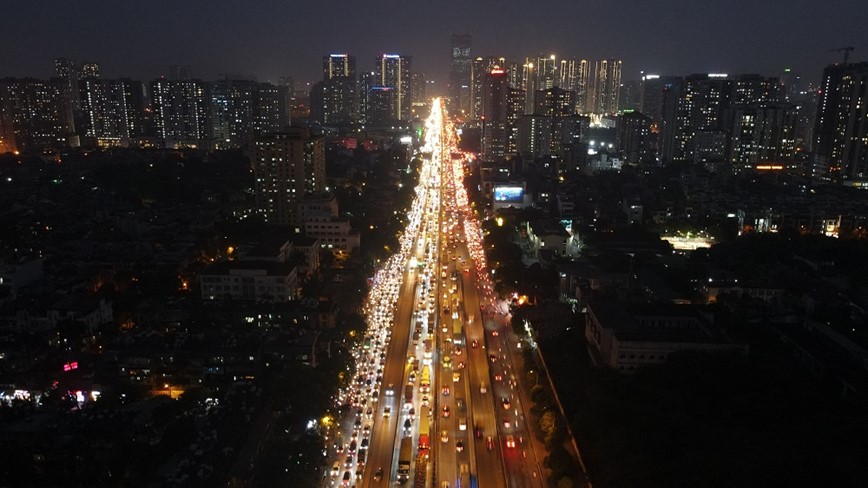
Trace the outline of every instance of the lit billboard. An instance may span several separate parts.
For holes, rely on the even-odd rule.
[[[494,202],[508,202],[523,203],[523,194],[524,190],[522,187],[506,186],[494,187]]]

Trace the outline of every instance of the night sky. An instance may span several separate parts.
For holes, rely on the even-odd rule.
[[[213,80],[219,73],[247,74],[274,81],[280,75],[290,75],[302,82],[318,79],[322,54],[344,51],[357,56],[358,70],[371,70],[375,55],[390,51],[414,56],[415,68],[440,83],[445,82],[449,61],[449,34],[456,31],[473,34],[473,56],[495,54],[515,58],[539,53],[588,58],[617,57],[624,60],[623,80],[636,79],[640,70],[663,74],[711,72],[778,74],[788,66],[808,80],[818,80],[824,66],[842,57],[828,49],[846,46],[857,47],[850,60],[868,60],[868,7],[863,0],[543,0],[354,1],[250,0],[93,0],[89,1],[32,0],[6,3],[2,9],[4,47],[0,52],[0,76],[53,76],[53,58],[63,56],[102,63],[103,77],[128,76],[145,81],[166,73],[170,64],[189,64],[195,77]]]

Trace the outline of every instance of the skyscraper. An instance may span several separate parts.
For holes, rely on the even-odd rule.
[[[325,125],[343,125],[357,122],[358,102],[355,57],[344,54],[332,54],[323,57],[323,80],[315,85],[311,91],[311,117]]]
[[[59,79],[56,83],[28,78],[20,79],[6,78],[0,80],[0,151],[38,151],[66,147],[74,128],[67,124],[71,117],[66,114],[68,106],[62,94],[65,89],[65,82]]]
[[[79,89],[78,82],[81,77],[81,67],[75,60],[64,58],[57,58],[54,60],[55,66],[55,75],[63,81],[62,92],[64,99],[69,105],[70,114],[79,109]]]
[[[814,146],[815,162],[821,172],[828,172],[830,176],[845,180],[863,180],[868,178],[868,62],[849,64],[837,64],[828,66],[824,69],[817,111],[814,135],[815,142]]]
[[[487,74],[496,67],[505,67],[505,57],[487,56],[485,57],[478,57],[473,60],[471,67],[471,71],[470,116],[472,120],[477,121],[482,117],[484,104],[485,79]]]
[[[587,105],[587,99],[589,87],[589,61],[582,59],[565,59],[560,61],[559,78],[559,86],[566,90],[574,91],[576,94],[576,110],[579,112],[585,112]]]
[[[150,82],[150,92],[153,109],[153,117],[157,135],[167,147],[182,146],[197,146],[210,137],[211,117],[211,99],[209,93],[209,85],[201,80],[167,80],[163,78]]]
[[[323,80],[340,79],[347,79],[356,80],[356,61],[355,56],[351,56],[347,54],[331,54],[323,57]]]
[[[426,105],[427,101],[427,86],[426,88],[427,81],[424,73],[416,72],[411,72],[411,93],[412,95],[411,106],[416,107],[421,107]]]
[[[553,54],[549,56],[538,55],[534,62],[536,67],[536,90],[546,90],[558,85],[559,79],[557,72],[557,66],[556,56]]]
[[[109,80],[92,77],[85,77],[79,83],[82,118],[82,135],[93,139],[96,144],[104,146],[119,145],[127,145],[130,138],[144,136],[144,87],[142,83],[128,79]]]
[[[411,112],[410,107],[412,98],[411,93],[411,66],[412,58],[408,56],[403,56],[395,54],[384,54],[376,59],[375,71],[377,80],[379,86],[392,87],[395,92],[395,107],[394,120],[407,121],[411,119]]]
[[[727,131],[730,135],[729,158],[734,170],[752,169],[761,164],[773,163],[778,164],[792,161],[795,149],[795,128],[797,117],[796,106],[786,103],[765,103],[763,104],[747,104],[734,106],[727,118],[731,121]]]
[[[99,63],[94,62],[84,61],[81,66],[80,74],[82,78],[90,77],[93,78],[101,78],[101,68]]]
[[[721,132],[724,111],[729,105],[730,88],[732,81],[727,74],[694,74],[681,79],[671,87],[664,91],[661,153],[664,161],[692,161],[696,153],[695,142],[700,133]],[[726,135],[722,134],[718,137],[707,134],[702,136],[703,141],[722,141],[725,146]]]
[[[494,161],[505,156],[507,141],[507,99],[508,89],[506,71],[500,67],[494,67],[486,76],[485,81],[484,96],[482,144],[483,161]]]
[[[613,114],[617,113],[619,105],[619,95],[621,79],[621,71],[622,61],[614,59],[604,59],[595,61],[593,89],[593,95],[591,98],[591,105],[588,110],[590,113],[607,114]]]
[[[396,120],[395,118],[397,101],[397,91],[394,87],[388,86],[371,86],[368,91],[367,107],[366,112],[367,119],[366,123],[373,127],[386,127],[395,124]]]
[[[451,58],[449,84],[450,109],[455,114],[464,114],[469,115],[471,111],[471,34],[453,34],[451,37]]]
[[[508,87],[507,96],[507,104],[506,125],[507,137],[506,156],[513,156],[519,153],[519,125],[521,117],[524,115],[525,105],[525,94],[524,90]]]
[[[253,166],[255,181],[255,194],[257,210],[267,223],[279,225],[301,225],[297,209],[299,200],[306,194],[322,192],[325,188],[325,155],[324,140],[322,136],[312,136],[307,128],[291,127],[286,130],[257,137],[254,142],[248,147],[247,152]]]
[[[576,92],[558,87],[553,87],[548,89],[538,90],[535,95],[535,103],[534,114],[548,116],[568,116],[576,114]]]
[[[186,65],[171,65],[169,68],[169,80],[187,80],[191,78],[191,73],[190,66]]]

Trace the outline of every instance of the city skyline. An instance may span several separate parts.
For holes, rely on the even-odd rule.
[[[64,57],[101,62],[105,78],[126,76],[145,80],[168,74],[169,65],[191,65],[193,77],[211,79],[225,73],[249,73],[264,81],[288,75],[301,82],[315,82],[322,53],[348,53],[363,61],[388,52],[414,57],[416,69],[435,82],[436,92],[445,94],[450,63],[449,46],[450,34],[469,33],[473,37],[472,57],[494,55],[516,59],[541,53],[557,55],[558,59],[579,57],[589,59],[617,58],[624,61],[623,80],[638,79],[640,71],[677,75],[706,72],[781,73],[785,67],[801,74],[805,81],[818,82],[824,66],[841,60],[841,54],[830,50],[845,46],[857,47],[850,61],[863,59],[867,36],[860,27],[868,21],[868,14],[854,1],[825,2],[821,20],[812,16],[815,7],[801,0],[783,10],[767,6],[752,6],[750,17],[730,2],[705,2],[700,6],[680,0],[648,6],[632,1],[618,5],[577,5],[552,0],[534,12],[558,12],[545,21],[521,5],[483,2],[470,6],[437,4],[417,6],[414,10],[395,9],[380,1],[346,5],[336,11],[345,21],[323,22],[315,9],[308,12],[277,2],[260,3],[255,7],[219,2],[205,9],[197,3],[174,5],[175,15],[165,18],[161,9],[112,4],[80,11],[51,10],[51,4],[7,6],[8,34],[19,42],[0,54],[3,76],[51,76],[53,58]],[[37,30],[26,19],[40,17],[41,28]],[[374,68],[362,62],[360,72]],[[371,29],[379,23],[391,29]],[[220,31],[237,33],[214,37]]]

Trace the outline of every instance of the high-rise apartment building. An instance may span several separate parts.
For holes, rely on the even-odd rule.
[[[587,107],[589,91],[589,78],[590,70],[588,61],[583,59],[565,59],[560,61],[559,76],[559,86],[566,90],[574,91],[576,94],[576,112],[584,112]]]
[[[325,189],[325,155],[324,140],[322,136],[312,136],[308,128],[290,127],[285,130],[257,137],[247,150],[247,154],[251,161],[254,170],[256,203],[258,212],[268,224],[301,226],[300,217],[298,213],[298,203],[305,195],[320,193]]]
[[[162,79],[150,81],[150,93],[153,110],[153,119],[157,137],[161,138],[167,147],[184,146],[198,146],[211,137],[211,111],[212,103],[209,84],[199,80],[168,80]]]
[[[218,148],[239,147],[252,140],[255,136],[280,130],[288,124],[283,98],[286,98],[286,88],[252,80],[225,77],[212,83],[210,87],[211,134]]]
[[[101,69],[100,64],[95,62],[86,61],[82,63],[80,71],[80,78],[101,78]]]
[[[346,54],[331,54],[323,57],[323,80],[340,79],[345,79],[356,80],[356,57]]]
[[[617,130],[616,147],[623,156],[625,163],[640,163],[648,161],[654,158],[653,136],[651,132],[652,120],[648,116],[636,111],[625,111],[617,116],[616,126]]]
[[[486,75],[493,69],[497,67],[504,68],[506,60],[502,57],[490,56],[478,57],[473,60],[471,68],[470,118],[475,121],[479,120],[483,113],[484,101],[485,83]]]
[[[692,161],[696,152],[694,144],[697,134],[704,131],[715,132],[722,130],[724,111],[729,105],[731,79],[725,74],[694,74],[681,79],[670,89],[664,92],[661,152],[663,161]]]
[[[450,110],[455,114],[463,114],[469,117],[471,110],[471,58],[471,34],[453,34],[451,37],[451,59],[449,79],[449,84]]]
[[[545,56],[539,55],[534,58],[526,58],[525,62],[522,68],[521,82],[526,93],[525,106],[525,114],[533,114],[535,107],[535,98],[537,90],[546,90],[558,85],[560,81],[557,72],[557,64],[555,55]]]
[[[534,114],[548,116],[568,116],[576,114],[576,92],[572,90],[568,90],[558,87],[551,88],[537,91],[535,95],[535,103]]]
[[[55,75],[63,82],[62,89],[62,95],[69,106],[69,113],[72,114],[80,108],[79,101],[79,89],[78,82],[81,77],[81,66],[74,60],[66,58],[57,58],[54,60],[55,66]]]
[[[311,91],[311,118],[325,125],[345,125],[355,123],[358,119],[358,106],[356,70],[356,64],[355,57],[344,54],[333,54],[323,57],[323,80],[315,85]]]
[[[591,104],[588,108],[588,112],[600,114],[613,114],[617,113],[619,106],[619,98],[621,79],[621,73],[622,61],[614,59],[604,59],[595,61],[593,88],[593,95],[590,99]]]
[[[367,118],[366,123],[373,127],[378,127],[382,128],[394,125],[397,121],[395,118],[398,95],[396,88],[389,86],[371,86],[368,91],[366,114]]]
[[[411,119],[411,68],[412,58],[408,56],[403,56],[395,54],[384,54],[376,59],[375,70],[378,86],[391,87],[395,90],[395,107],[394,120],[407,121]]]
[[[427,95],[427,81],[424,73],[414,72],[411,75],[411,93],[412,97],[411,104],[411,114],[412,118],[424,118],[427,111],[428,104]]]
[[[189,65],[171,65],[169,68],[169,80],[189,80],[191,77],[191,70]]]
[[[759,165],[787,163],[792,160],[795,150],[795,129],[797,118],[796,106],[786,103],[766,103],[764,104],[746,104],[733,106],[728,116],[729,123],[728,132],[730,136],[729,151],[729,159],[735,171],[755,168]]]
[[[558,65],[556,59],[556,55],[546,56],[540,55],[533,59],[528,58],[527,62],[534,64],[535,68],[536,84],[536,90],[546,90],[558,85],[560,80],[557,72]]]
[[[819,93],[814,134],[814,144],[815,164],[819,172],[828,172],[829,176],[842,181],[868,179],[868,62],[849,64],[838,64],[827,66],[824,70]]]
[[[128,79],[109,80],[92,77],[85,77],[79,81],[79,89],[81,105],[82,135],[101,146],[128,145],[130,139],[145,136],[144,121],[144,109],[145,93],[144,86],[141,82]]]
[[[65,80],[56,79],[51,82],[29,78],[20,79],[6,78],[0,80],[0,152],[17,150],[22,151],[38,151],[66,147],[75,128],[69,123],[72,118],[68,113],[69,106],[63,95],[66,88]]]
[[[483,116],[482,125],[482,147],[483,161],[494,161],[505,156],[507,144],[507,101],[508,89],[506,71],[500,67],[496,67],[488,72],[485,79]]]
[[[506,127],[507,137],[506,156],[513,156],[519,154],[519,126],[521,117],[524,115],[525,107],[525,90],[508,87],[506,104],[507,103]]]

